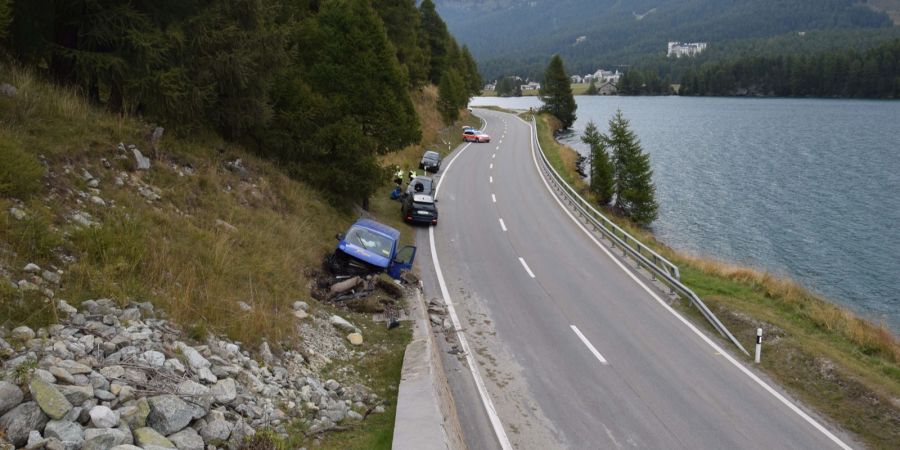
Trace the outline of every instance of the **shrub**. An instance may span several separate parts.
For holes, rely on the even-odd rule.
[[[28,197],[40,189],[42,178],[44,174],[44,168],[34,155],[26,152],[16,140],[10,140],[8,135],[0,134],[0,195],[7,197],[12,197],[23,199]]]

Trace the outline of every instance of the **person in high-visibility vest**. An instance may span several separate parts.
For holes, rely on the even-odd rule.
[[[409,177],[409,182],[413,182],[412,181],[415,177],[416,176],[416,172],[414,170],[410,170],[408,175]]]

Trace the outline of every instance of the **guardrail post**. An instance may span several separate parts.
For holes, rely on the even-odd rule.
[[[762,338],[762,328],[758,328],[757,331],[756,339],[755,358],[755,363],[758,364],[760,363],[761,348]]]

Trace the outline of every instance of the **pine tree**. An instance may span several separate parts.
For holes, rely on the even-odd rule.
[[[590,121],[587,125],[581,139],[583,143],[589,145],[591,166],[590,173],[590,189],[597,197],[598,203],[602,206],[608,205],[612,200],[614,193],[614,168],[607,149],[608,138],[601,133],[594,122]]]
[[[10,4],[10,0],[0,0],[0,39],[5,38],[8,32],[8,27],[12,19],[12,9]]]
[[[655,199],[655,187],[652,181],[652,171],[649,160],[649,155],[644,153],[634,132],[630,130],[628,122],[619,110],[609,124],[609,132],[607,143],[613,153],[613,163],[615,170],[615,207],[636,223],[643,226],[648,225],[656,219],[658,206]]]
[[[474,58],[465,44],[462,48],[462,56],[466,70],[466,75],[468,91],[469,95],[477,95],[481,92],[483,85],[483,81],[481,75],[480,75]]]
[[[439,95],[438,102],[438,107],[443,117],[445,123],[451,123],[457,120],[459,116],[460,109],[468,103],[468,92],[465,82],[456,69],[448,69],[444,74],[438,88]]]
[[[600,93],[599,92],[594,81],[595,80],[591,80],[587,90],[585,91],[585,95],[597,95]]]
[[[575,113],[577,106],[571,90],[570,80],[564,68],[562,59],[557,53],[551,60],[545,72],[543,84],[542,84],[539,97],[544,104],[542,110],[551,114],[560,120],[563,128],[567,129],[572,126],[576,119]]]
[[[428,77],[431,82],[438,85],[443,73],[450,63],[448,56],[450,49],[448,48],[451,37],[447,28],[446,24],[437,13],[435,5],[432,0],[424,0],[419,7],[421,17],[420,28],[424,50],[429,56],[429,66]]]

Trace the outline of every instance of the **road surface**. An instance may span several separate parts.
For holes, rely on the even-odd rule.
[[[463,145],[444,160],[439,177],[439,226],[418,229],[419,261],[427,296],[451,301],[464,342],[452,331],[444,339],[445,365],[469,448],[593,448],[826,449],[859,444],[789,398],[781,390],[720,351],[713,341],[669,308],[663,296],[637,277],[580,229],[545,186],[533,156],[530,126],[514,116],[492,110],[476,110],[493,142]]]

